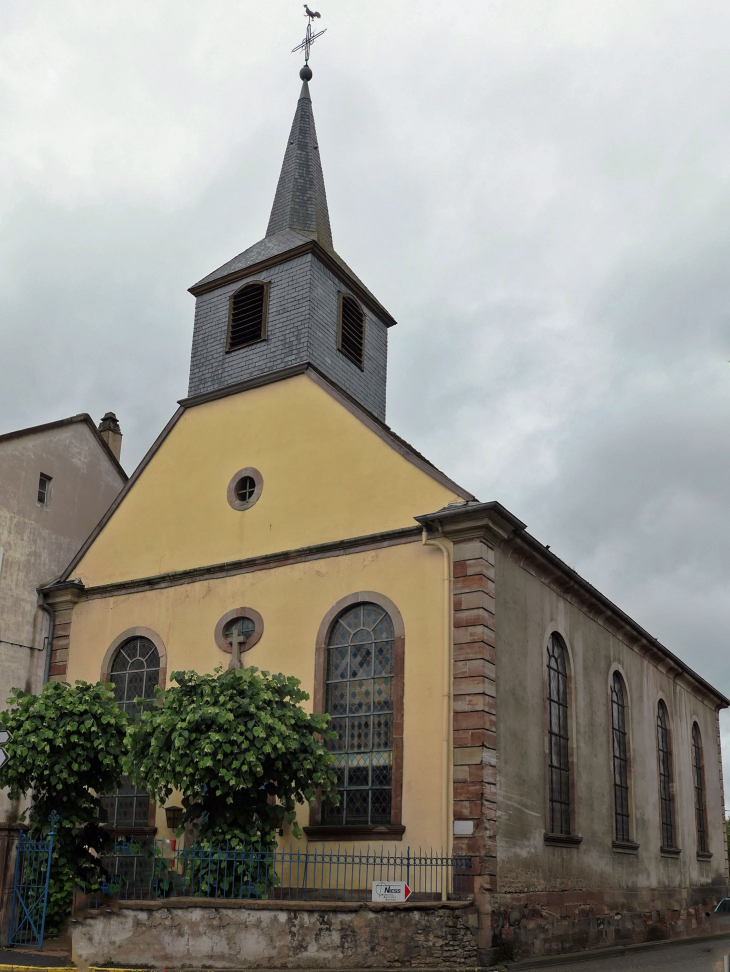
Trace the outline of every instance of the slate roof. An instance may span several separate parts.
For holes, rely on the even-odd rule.
[[[311,241],[316,241],[340,267],[351,278],[366,292],[375,303],[380,303],[333,248],[325,186],[308,83],[304,80],[286,149],[265,238],[250,247],[199,281],[189,289],[193,292],[199,287],[285,253]]]

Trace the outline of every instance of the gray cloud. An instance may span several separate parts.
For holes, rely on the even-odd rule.
[[[730,694],[726,639],[730,624],[729,500],[730,314],[730,75],[726,69],[730,11],[725,4],[640,0],[579,4],[571,0],[464,0],[445,9],[434,1],[338,0],[322,10],[327,33],[314,50],[312,91],[337,249],[400,321],[391,335],[389,422],[430,458],[482,498],[504,501],[543,540],[725,693]],[[11,0],[0,10],[0,335],[5,366],[0,391],[2,431],[86,410],[98,417],[112,407],[123,421],[126,466],[138,461],[185,392],[193,305],[187,286],[262,236],[297,95],[298,57],[289,54],[306,23],[296,2],[132,0],[120,7],[76,0],[44,4]],[[730,718],[726,731],[726,778],[730,777]]]

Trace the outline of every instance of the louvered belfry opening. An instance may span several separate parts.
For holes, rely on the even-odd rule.
[[[349,359],[361,369],[364,369],[364,339],[365,317],[361,307],[354,298],[346,294],[341,294],[338,334],[338,347]]]
[[[233,295],[231,302],[228,341],[227,351],[232,351],[261,340],[266,337],[266,285],[262,283],[252,283],[242,288]]]

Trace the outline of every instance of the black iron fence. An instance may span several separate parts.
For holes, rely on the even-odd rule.
[[[469,897],[471,858],[463,855],[444,855],[433,850],[413,852],[409,846],[401,850],[345,849],[313,844],[268,847],[261,844],[242,845],[231,843],[215,846],[197,843],[179,849],[174,840],[118,840],[103,861],[110,875],[98,894],[117,894],[121,899],[154,899],[182,896],[213,898],[355,901],[371,900],[374,886],[405,881],[411,901],[465,900]]]

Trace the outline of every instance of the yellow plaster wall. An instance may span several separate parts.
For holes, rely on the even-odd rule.
[[[265,622],[261,641],[244,656],[245,662],[261,669],[295,675],[312,697],[316,635],[324,615],[341,598],[361,590],[373,590],[391,598],[402,614],[405,630],[404,752],[403,822],[407,827],[402,846],[443,847],[450,829],[442,818],[442,790],[447,786],[443,744],[444,638],[443,553],[418,541],[408,544],[148,592],[80,601],[73,610],[67,679],[99,680],[104,655],[113,640],[122,632],[137,625],[151,628],[163,639],[168,655],[168,672],[186,668],[208,673],[231,658],[216,647],[213,628],[226,611],[244,605],[260,612]],[[308,823],[308,810],[301,810],[300,823]],[[164,821],[158,813],[158,826]]]
[[[175,571],[414,525],[413,515],[434,511],[459,497],[402,456],[309,377],[302,375],[187,409],[72,575],[90,586]],[[226,490],[233,474],[250,465],[261,471],[265,485],[259,501],[245,513],[233,510],[226,501]]]

